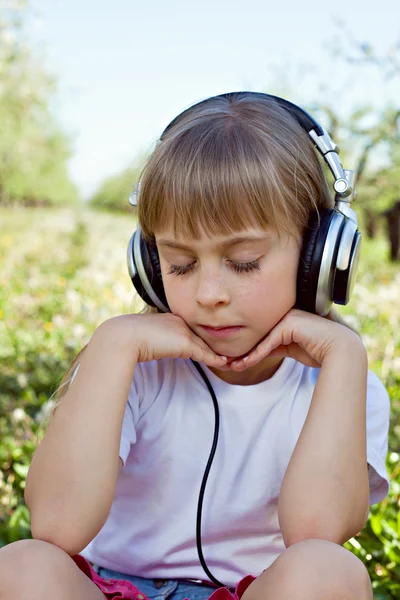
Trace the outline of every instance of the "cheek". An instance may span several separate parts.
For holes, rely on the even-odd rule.
[[[183,318],[189,314],[191,305],[190,298],[193,298],[193,293],[190,292],[190,288],[184,280],[184,277],[174,276],[168,276],[167,278],[163,278],[164,287],[167,299],[171,312]]]
[[[251,285],[243,285],[240,290],[241,304],[245,307],[251,306],[255,321],[262,314],[267,312],[272,319],[276,318],[280,319],[296,302],[297,261],[277,261],[277,262],[265,269],[262,275],[256,275]]]
[[[164,260],[160,256],[160,262],[161,272],[164,289],[168,303],[172,313],[180,315],[179,309],[179,305],[183,303],[179,301],[185,294],[185,285],[182,285],[182,278],[168,274],[168,267]]]

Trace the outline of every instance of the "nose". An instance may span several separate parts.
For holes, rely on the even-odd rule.
[[[227,285],[222,274],[219,270],[203,269],[199,270],[196,292],[196,302],[203,307],[209,308],[220,305],[227,305],[230,301],[230,297]]]

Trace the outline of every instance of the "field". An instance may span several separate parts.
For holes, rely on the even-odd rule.
[[[136,297],[126,269],[126,246],[135,226],[134,217],[95,212],[83,208],[78,210],[11,209],[2,211],[0,226],[0,474],[0,545],[30,536],[29,513],[23,503],[23,492],[27,470],[36,443],[42,433],[41,425],[51,406],[50,398],[73,357],[90,338],[97,326],[106,319],[122,313],[135,311],[142,306]],[[376,598],[400,598],[400,520],[398,516],[400,471],[400,265],[387,262],[387,244],[383,237],[368,241],[364,237],[359,275],[350,306],[340,308],[341,314],[360,331],[369,355],[369,366],[380,378],[389,391],[392,407],[390,446],[387,462],[392,479],[390,498],[373,508],[366,528],[347,545],[366,563],[374,583]]]

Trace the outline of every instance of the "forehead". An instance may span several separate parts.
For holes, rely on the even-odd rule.
[[[214,249],[218,250],[243,244],[272,243],[279,239],[281,240],[283,236],[279,236],[278,232],[271,227],[266,228],[256,227],[248,227],[250,228],[241,229],[236,232],[225,235],[224,234],[214,235],[200,229],[199,234],[196,238],[182,234],[176,234],[172,228],[166,228],[161,231],[156,232],[155,237],[157,246],[169,248],[206,249]]]

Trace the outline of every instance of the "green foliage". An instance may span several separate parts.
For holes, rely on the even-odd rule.
[[[108,317],[141,309],[140,302],[132,303],[133,290],[125,265],[126,245],[136,223],[129,216],[86,211],[6,210],[0,230],[0,312],[0,373],[0,546],[31,535],[29,513],[23,499],[26,475],[34,451],[43,434],[46,418],[52,406],[51,398],[71,360],[88,341],[96,327]],[[397,266],[387,262],[387,242],[381,237],[372,241],[364,239],[359,275],[350,305],[340,308],[340,313],[360,330],[369,355],[369,367],[379,376],[389,391],[392,408],[390,447],[387,463],[391,478],[391,489],[388,498],[371,508],[370,518],[362,532],[345,545],[367,565],[373,584],[376,599],[391,600],[400,597],[400,520],[399,513],[400,483],[400,341],[398,333],[400,329],[400,274]]]
[[[0,136],[0,206],[18,203],[26,205],[55,205],[76,203],[78,199],[77,191],[67,172],[67,162],[72,153],[70,143],[51,112],[51,105],[56,89],[55,78],[44,71],[40,57],[29,47],[24,24],[28,9],[27,2],[17,3],[7,2],[8,9],[0,7],[0,117],[1,121]]]
[[[133,213],[135,209],[128,202],[129,195],[137,184],[139,180],[141,170],[139,165],[145,160],[138,158],[136,162],[136,166],[130,167],[126,169],[121,173],[113,176],[105,180],[98,190],[89,201],[89,205],[94,208],[103,209],[120,212],[128,212]]]
[[[389,435],[389,451],[387,459],[387,466],[391,480],[391,487],[388,497],[380,503],[371,507],[369,520],[361,533],[344,545],[361,559],[368,569],[373,585],[375,598],[381,600],[392,600],[400,597],[400,519],[399,515],[400,485],[400,334],[400,306],[398,300],[400,293],[400,272],[397,265],[388,263],[387,259],[388,251],[386,243],[381,237],[373,241],[366,240],[364,236],[359,275],[354,291],[352,302],[341,310],[341,314],[359,328],[368,351],[369,366],[381,379],[388,391],[391,401],[391,421]]]

